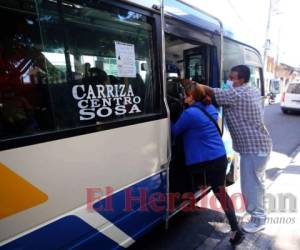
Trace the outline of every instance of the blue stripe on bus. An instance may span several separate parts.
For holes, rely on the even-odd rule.
[[[101,249],[114,249],[120,246],[117,243],[107,237],[76,216],[68,216],[63,218],[49,224],[39,229],[34,231],[0,247],[1,250],[6,250],[19,249],[26,250],[41,249],[45,250],[60,249],[99,249],[101,246]]]
[[[148,230],[153,225],[162,220],[165,215],[166,204],[166,200],[160,199],[155,196],[158,192],[166,199],[166,172],[161,172],[129,187],[114,194],[110,197],[95,203],[93,207],[96,211],[123,231],[128,235],[135,239]],[[162,211],[157,211],[154,206],[155,205],[161,208]],[[131,210],[129,206],[126,207],[126,196],[127,198],[127,204],[131,204]],[[135,200],[131,199],[130,203],[130,196],[139,199]],[[145,196],[144,201],[138,200]],[[151,204],[151,195],[154,200]],[[140,207],[146,205],[144,210]],[[111,206],[107,205],[111,202]]]
[[[161,172],[114,194],[111,196],[112,206],[112,211],[104,209],[109,197],[94,204],[94,209],[108,220],[114,224],[132,238],[136,239],[150,229],[154,225],[162,220],[165,214],[166,200],[159,201],[155,198],[151,204],[150,196],[159,193],[166,198],[166,172]],[[22,249],[24,250],[41,249],[46,250],[62,248],[63,249],[99,249],[99,245],[103,249],[120,249],[121,247],[115,242],[101,233],[84,221],[76,216],[72,215],[57,220],[0,247],[0,250]],[[131,209],[126,211],[126,195],[131,195],[131,197],[140,197],[143,192],[146,199],[142,204],[146,206],[146,211],[141,211],[141,203],[139,199],[130,201]],[[160,207],[161,211],[157,211],[153,210],[153,205]]]

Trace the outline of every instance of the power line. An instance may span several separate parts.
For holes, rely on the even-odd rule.
[[[227,0],[227,1],[231,8],[235,13],[239,20],[246,26],[249,31],[253,32],[255,30],[252,30],[252,27],[251,29],[246,21],[245,23],[245,20],[241,17],[239,13],[231,1],[232,0]]]

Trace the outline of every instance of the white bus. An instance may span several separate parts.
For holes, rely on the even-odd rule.
[[[251,68],[253,84],[263,91],[262,61],[257,50],[236,40],[233,33],[227,30],[218,19],[179,1],[169,0],[164,3],[159,1],[57,0],[0,0],[1,33],[0,38],[0,249],[113,249],[126,248],[156,224],[166,222],[175,214],[186,207],[190,201],[180,194],[191,190],[183,160],[182,145],[170,143],[170,120],[177,118],[183,108],[181,90],[176,78],[187,78],[219,88],[231,67],[238,64],[246,64]],[[236,174],[230,137],[220,109],[220,124],[230,161],[228,175],[233,183]],[[196,198],[200,199],[209,191],[209,187],[196,193]]]

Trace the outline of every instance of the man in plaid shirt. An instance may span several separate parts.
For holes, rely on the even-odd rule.
[[[204,85],[199,85],[199,91],[204,92],[209,96],[214,96],[218,105],[223,106],[225,118],[232,137],[234,150],[240,153],[241,157],[241,184],[242,192],[245,198],[247,212],[251,214],[251,219],[247,224],[243,225],[243,230],[249,233],[254,233],[263,229],[266,221],[266,216],[264,206],[264,197],[265,193],[264,184],[264,179],[266,164],[269,158],[272,147],[272,141],[263,121],[263,114],[260,91],[248,84],[250,77],[250,71],[248,67],[244,65],[239,65],[232,68],[230,73],[228,82],[231,86],[227,89],[214,88],[210,88]]]

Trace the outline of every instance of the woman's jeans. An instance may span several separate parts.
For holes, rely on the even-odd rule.
[[[225,188],[225,182],[227,165],[228,163],[226,154],[223,156],[216,159],[188,166],[193,182],[195,175],[200,174],[204,172],[209,185],[210,185],[215,195],[219,201],[225,213],[231,227],[232,231],[239,230],[239,228],[232,201],[228,195]]]
[[[240,170],[241,180],[241,185],[242,193],[244,197],[247,212],[252,215],[250,219],[258,225],[265,224],[266,218],[265,208],[264,204],[265,194],[264,180],[265,176],[265,168],[270,156],[269,154],[241,154]]]

